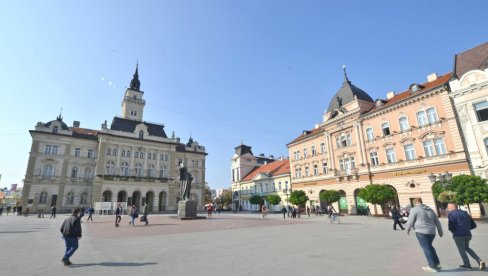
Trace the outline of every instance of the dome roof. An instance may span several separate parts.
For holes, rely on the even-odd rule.
[[[342,107],[342,106],[351,102],[356,98],[363,101],[374,102],[372,98],[364,91],[357,87],[351,84],[347,77],[345,70],[344,72],[344,81],[341,88],[338,91],[333,97],[327,109],[327,112],[331,112]]]

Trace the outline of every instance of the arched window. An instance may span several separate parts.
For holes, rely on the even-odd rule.
[[[142,169],[143,171],[143,167],[141,163],[137,163],[135,167],[135,172],[136,176],[141,177],[142,177],[143,174]]]
[[[383,136],[389,136],[391,134],[390,131],[389,123],[387,122],[386,122],[381,125],[381,126],[383,134]]]
[[[341,142],[340,137],[337,137],[336,140],[337,148],[341,148]]]
[[[340,138],[341,147],[345,147],[349,144],[347,144],[347,140],[346,135],[341,135]]]
[[[136,159],[139,158],[139,152],[135,152],[135,157]]]
[[[73,167],[71,171],[71,178],[77,178],[78,176],[78,171],[79,171],[78,167]]]
[[[371,128],[367,128],[366,130],[367,138],[368,141],[373,141],[375,139],[374,135],[373,128],[369,127]]]
[[[114,148],[112,152],[112,155],[115,156],[117,155],[117,150]]]
[[[127,156],[126,154],[127,157],[131,157],[131,152],[129,149],[127,152]]]
[[[156,154],[154,152],[153,157],[153,158],[151,159],[156,160]]]
[[[53,127],[53,131],[51,131],[55,134],[59,133],[58,132],[58,128],[59,127],[55,126]]]
[[[86,204],[84,205],[88,204],[88,194],[87,192],[83,192],[80,197],[80,204],[83,204],[81,205]]]
[[[432,124],[437,122],[438,120],[437,112],[436,112],[435,108],[431,107],[432,108],[427,109],[427,115],[429,124]]]
[[[107,148],[106,155],[109,156],[111,155],[111,148]]]
[[[122,150],[121,154],[123,158],[124,157],[125,157],[126,154],[124,153],[126,153],[125,150]]]
[[[129,176],[129,166],[127,162],[123,162],[121,165],[121,174],[124,176]]]
[[[109,161],[108,163],[107,161],[106,170],[106,174],[109,175],[114,175],[115,173],[115,163],[113,161]]]
[[[143,159],[144,159],[144,152],[140,152],[140,158]]]
[[[49,164],[47,165],[45,165],[43,169],[43,176],[49,177],[53,176],[54,170],[53,171],[53,166]]]
[[[143,131],[139,131],[139,139],[144,139],[144,132]]]
[[[147,175],[149,177],[154,177],[155,170],[155,166],[151,164],[151,165],[148,166]]]
[[[408,120],[406,116],[399,118],[399,124],[401,132],[403,132],[409,130],[410,126],[409,128]]]
[[[73,192],[70,192],[67,194],[66,205],[74,205],[74,194]]]
[[[347,134],[347,142],[348,146],[352,145],[352,138],[351,134]]]
[[[37,202],[41,205],[42,204],[46,204],[47,202],[47,192],[41,192],[39,199],[39,202]]]

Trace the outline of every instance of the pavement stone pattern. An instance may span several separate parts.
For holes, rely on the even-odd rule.
[[[14,216],[0,216],[0,240],[1,248],[0,267],[1,275],[157,275],[377,275],[431,275],[420,268],[427,263],[413,232],[409,236],[402,230],[393,231],[391,219],[356,216],[341,216],[341,224],[330,224],[326,216],[302,216],[300,220],[284,219],[281,214],[269,214],[265,221],[260,214],[214,214],[210,219],[180,221],[173,215],[150,215],[148,227],[138,220],[135,227],[128,226],[129,216],[124,216],[119,228],[114,227],[114,216],[94,216],[94,223],[82,222],[83,236],[78,250],[71,259],[73,266],[65,267],[60,261],[64,252],[64,241],[60,239],[59,228],[66,215],[59,215],[56,219]],[[441,261],[443,275],[487,275],[488,271],[465,271],[457,267],[461,260],[451,236],[447,229],[447,220],[441,219],[445,233],[443,238],[436,237],[434,244]],[[488,260],[488,223],[478,222],[478,228],[473,231],[472,247],[483,259]]]

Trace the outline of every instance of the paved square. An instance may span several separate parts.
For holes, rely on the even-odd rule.
[[[405,231],[392,231],[392,221],[387,219],[350,216],[341,217],[341,225],[330,224],[324,216],[303,217],[299,220],[283,219],[281,215],[271,214],[268,220],[263,220],[259,214],[214,214],[213,218],[204,220],[181,221],[164,214],[150,216],[150,225],[146,227],[139,221],[135,228],[128,225],[129,217],[123,217],[120,227],[114,228],[113,216],[95,217],[95,223],[83,223],[83,237],[80,241],[80,247],[71,259],[75,266],[65,267],[60,261],[64,251],[64,243],[60,238],[59,228],[65,216],[58,216],[55,221],[47,218],[8,216],[0,217],[1,270],[3,275],[211,275],[424,275],[420,267],[427,263],[414,235],[407,236]],[[434,245],[438,252],[445,275],[487,275],[477,270],[466,272],[456,268],[461,261],[447,227],[447,221],[443,219],[442,223],[446,234],[442,239],[436,238]],[[474,232],[472,247],[483,259],[488,260],[488,224],[478,222],[478,227]]]

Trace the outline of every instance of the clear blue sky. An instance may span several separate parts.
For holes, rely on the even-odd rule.
[[[62,106],[64,119],[71,127],[73,119],[81,121],[81,127],[99,129],[102,122],[121,114],[121,101],[138,59],[141,85],[146,101],[144,120],[164,123],[169,136],[173,131],[186,142],[190,134],[208,150],[206,178],[212,188],[228,187],[230,183],[230,161],[235,147],[242,142],[253,147],[254,154],[288,155],[286,144],[305,130],[318,123],[332,96],[339,89],[343,78],[341,66],[346,63],[350,80],[375,98],[384,98],[388,91],[404,91],[412,82],[424,82],[429,72],[445,73],[452,70],[453,55],[488,40],[487,1],[267,1],[263,0],[205,1],[83,1],[83,5],[69,1],[3,1],[0,8],[0,90],[1,96],[0,161],[1,187],[16,183],[22,186],[32,140],[28,132],[39,121],[45,122],[55,119]]]

